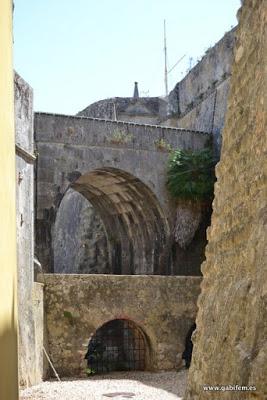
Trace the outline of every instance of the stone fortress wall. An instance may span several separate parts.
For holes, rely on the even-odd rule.
[[[245,0],[238,14],[239,21],[225,127],[224,127],[221,159],[216,169],[217,179],[211,226],[208,231],[209,242],[206,251],[207,260],[202,267],[204,277],[201,294],[198,303],[197,330],[194,340],[195,344],[189,376],[186,400],[219,399],[267,399],[266,379],[267,375],[267,296],[266,250],[267,246],[266,223],[267,202],[266,189],[266,167],[267,139],[266,134],[267,120],[266,105],[267,81],[266,76],[267,54],[267,3],[263,0]],[[255,387],[256,391],[229,391],[204,392],[203,385],[234,385]]]
[[[223,38],[207,51],[203,58],[190,71],[182,81],[178,82],[174,89],[169,93],[168,100],[167,115],[163,123],[172,126],[176,126],[181,128],[205,131],[213,133],[214,148],[218,157],[220,152],[221,142],[221,131],[224,124],[230,80],[233,57],[233,51],[235,40],[235,35],[236,27],[225,34]]]

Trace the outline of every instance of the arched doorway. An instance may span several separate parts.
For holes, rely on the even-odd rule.
[[[156,197],[150,188],[141,181],[129,173],[113,168],[101,168],[82,175],[71,184],[60,205],[55,223],[53,244],[54,258],[54,272],[130,274],[170,274],[170,259],[166,253],[166,246],[169,234],[168,222]],[[89,228],[93,217],[94,223],[92,230]],[[77,262],[82,266],[77,269]],[[79,248],[79,256],[75,256]]]
[[[133,322],[129,320],[120,319],[116,319],[106,323],[95,332],[90,341],[88,346],[88,350],[85,356],[90,373],[99,373],[115,371],[146,370],[146,368],[148,353],[148,347],[146,337],[140,328]]]

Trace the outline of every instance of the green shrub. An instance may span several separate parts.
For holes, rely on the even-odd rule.
[[[216,163],[213,157],[212,151],[206,148],[198,151],[187,151],[177,150],[171,153],[168,164],[167,179],[167,187],[169,191],[174,198],[196,201],[207,201],[212,200],[213,196],[215,177],[215,173],[214,168]]]

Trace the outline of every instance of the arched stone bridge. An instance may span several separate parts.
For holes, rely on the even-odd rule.
[[[173,218],[174,204],[166,190],[166,166],[170,149],[189,149],[196,150],[204,147],[209,137],[207,133],[165,127],[104,120],[83,117],[39,113],[35,115],[35,136],[38,153],[36,172],[37,188],[37,245],[38,255],[45,271],[53,271],[54,247],[53,241],[58,234],[57,244],[63,239],[55,228],[56,217],[66,191],[74,190],[82,194],[93,206],[101,218],[108,241],[111,274],[154,274],[169,273],[166,269],[169,262],[167,245],[170,232],[170,222]],[[75,221],[70,219],[68,230],[74,229]],[[69,272],[64,266],[61,272]],[[70,208],[75,209],[74,202]]]

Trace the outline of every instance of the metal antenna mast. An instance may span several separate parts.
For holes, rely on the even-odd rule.
[[[164,48],[165,64],[165,72],[164,77],[165,75],[165,95],[168,96],[168,79],[167,62],[167,48],[166,31],[166,22],[164,18]]]
[[[165,89],[165,95],[168,96],[168,74],[173,71],[174,68],[182,61],[185,56],[184,54],[173,66],[170,70],[168,70],[167,61],[167,48],[166,29],[166,21],[164,18],[164,47],[165,65],[164,75]]]

